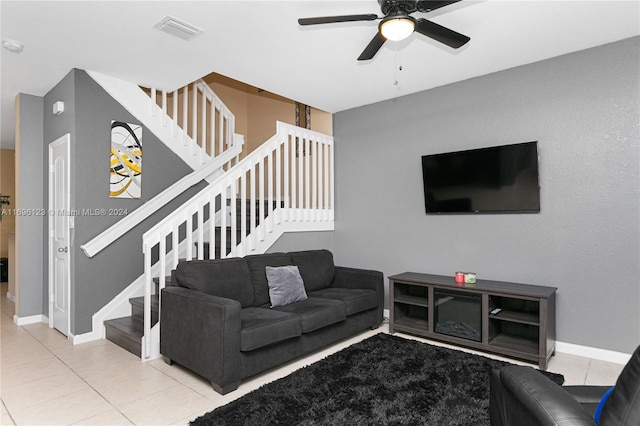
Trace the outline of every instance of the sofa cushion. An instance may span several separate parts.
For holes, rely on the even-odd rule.
[[[241,258],[230,258],[226,259],[182,261],[178,264],[175,271],[175,278],[178,285],[212,295],[232,299],[239,301],[242,307],[253,306],[254,301],[251,283],[251,274],[247,262]]]
[[[241,310],[241,334],[240,351],[249,351],[301,335],[301,327],[299,318],[294,314],[273,310],[266,308],[257,308],[250,307]]]
[[[331,252],[327,250],[310,250],[290,253],[292,263],[298,267],[305,285],[307,292],[318,290],[331,286],[335,272],[335,268],[333,260],[333,256]]]
[[[298,267],[294,265],[289,265],[285,266],[275,267],[268,266],[265,268],[268,284],[271,307],[282,306],[307,299],[307,295],[305,291],[304,284],[299,272]]]
[[[326,288],[309,293],[309,296],[328,299],[339,300],[345,303],[346,313],[347,315],[351,315],[371,309],[377,308],[378,304],[378,298],[377,294],[374,290],[362,289],[334,288]]]
[[[346,319],[346,313],[345,304],[337,300],[314,298],[309,298],[306,300],[271,309],[277,311],[295,314],[299,317],[302,333],[307,333],[338,322],[342,321]]]
[[[288,254],[282,253],[268,253],[270,254],[249,255],[244,258],[249,266],[254,295],[254,301],[253,306],[259,307],[270,303],[268,283],[266,276],[266,266],[284,266],[292,264],[291,258]]]

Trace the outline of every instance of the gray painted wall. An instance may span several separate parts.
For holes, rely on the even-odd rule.
[[[138,200],[109,199],[109,156],[111,120],[139,123],[134,117],[109,95],[82,70],[73,70],[44,97],[44,150],[54,139],[67,132],[71,133],[71,210],[96,209],[124,209],[131,212],[191,171],[189,167],[170,151],[164,144],[145,128],[142,135],[143,154],[142,198]],[[70,249],[72,276],[71,290],[72,300],[71,332],[76,335],[91,331],[91,317],[95,313],[143,273],[142,240],[143,233],[203,187],[203,183],[197,185],[153,215],[110,246],[92,258],[86,257],[80,247],[123,216],[75,216],[75,228],[72,232]],[[51,105],[58,100],[65,100],[65,113],[58,117],[51,115]],[[48,205],[48,180],[46,175],[42,187],[43,206]],[[48,301],[46,286],[43,290],[42,311],[46,313]],[[46,238],[46,231],[37,246],[39,250]],[[46,270],[43,281],[47,282]]]
[[[640,193],[640,139],[639,124],[640,38],[634,38],[395,99],[334,114],[334,132],[336,147],[336,217],[334,241],[336,263],[382,270],[386,276],[406,271],[452,275],[456,270],[473,271],[481,278],[557,286],[557,337],[559,341],[631,353],[640,342]],[[539,140],[541,199],[541,213],[537,214],[469,215],[427,216],[424,212],[421,166],[421,155],[528,141]]]
[[[43,185],[41,189],[41,200],[43,208],[48,208],[49,202],[48,194],[49,176],[47,172],[49,165],[49,155],[48,150],[49,144],[66,134],[70,133],[70,165],[72,172],[75,163],[74,158],[76,115],[77,109],[75,95],[74,71],[71,71],[53,88],[43,97],[43,108],[41,112],[43,123],[42,168],[45,171],[43,175]],[[42,252],[42,256],[44,267],[42,273],[43,278],[41,291],[42,295],[42,314],[48,315],[49,304],[48,273],[48,216],[43,219],[42,239],[38,247]],[[53,104],[59,101],[64,102],[64,113],[55,116],[52,111]],[[74,206],[74,191],[75,183],[72,177],[69,183],[70,189],[70,205]],[[74,293],[73,272],[70,274],[71,280],[71,296]],[[75,313],[72,308],[71,313],[71,324],[74,324]],[[71,270],[73,271],[73,258],[71,258]]]
[[[19,134],[19,138],[16,148],[16,184],[17,204],[10,207],[33,210],[42,208],[42,188],[44,177],[42,141],[43,141],[43,98],[24,94],[19,94],[19,108],[17,112],[19,119],[19,125],[16,130]],[[45,227],[45,218],[41,216],[19,216],[16,221],[16,233],[19,237],[16,249],[19,282],[17,282],[19,295],[16,313],[20,318],[42,314],[43,288],[43,271],[46,266],[43,259],[42,244],[42,237]]]
[[[335,233],[332,231],[315,231],[311,232],[294,232],[284,233],[267,251],[268,253],[323,249],[334,251],[333,237]],[[340,265],[344,267],[348,265]]]

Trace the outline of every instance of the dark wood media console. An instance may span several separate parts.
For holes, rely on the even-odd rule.
[[[478,280],[473,284],[456,283],[454,277],[407,272],[389,277],[390,313],[390,333],[403,332],[458,345],[537,363],[540,369],[546,370],[548,361],[555,351],[555,294],[557,289],[553,287],[485,280]]]

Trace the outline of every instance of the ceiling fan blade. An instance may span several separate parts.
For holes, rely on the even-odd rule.
[[[323,17],[303,18],[298,19],[298,23],[302,26],[311,25],[333,23],[345,22],[358,21],[369,21],[378,19],[378,16],[374,14],[362,14],[358,15],[354,15],[332,16]]]
[[[470,39],[469,37],[425,19],[418,19],[416,29],[416,31],[424,35],[449,46],[453,48],[458,48],[467,43]]]
[[[378,31],[370,42],[358,58],[359,61],[372,59],[383,45],[386,40]]]
[[[434,0],[419,0],[416,6],[417,10],[421,12],[427,12],[432,11],[451,4],[452,4],[457,2],[461,0],[444,0],[440,1]]]

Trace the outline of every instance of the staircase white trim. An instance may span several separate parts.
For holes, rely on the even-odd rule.
[[[106,332],[104,322],[113,319],[129,316],[133,313],[129,299],[131,298],[144,296],[144,286],[145,282],[144,275],[141,275],[92,316],[92,330],[89,332],[73,336],[72,341],[73,345],[102,339],[106,337]],[[157,265],[154,269],[154,274],[160,275]]]
[[[121,292],[105,306],[92,316],[92,331],[78,335],[73,336],[73,344],[85,343],[90,341],[99,340],[105,338],[106,334],[104,322],[113,319],[130,316],[132,311],[129,299],[135,297],[141,297],[144,292],[144,278],[143,274]]]
[[[199,168],[203,162],[201,159],[208,155],[183,132],[177,132],[173,130],[178,124],[165,114],[159,106],[151,104],[149,96],[137,85],[93,71],[87,71],[88,75],[93,79],[110,95],[127,110],[147,129],[170,148],[174,153],[184,160],[191,169],[195,170]]]
[[[216,138],[212,136],[208,142],[201,134],[200,140],[192,140],[187,133],[189,86],[185,87],[183,93],[184,104],[183,117],[185,129],[180,128],[177,122],[167,115],[167,93],[163,91],[161,106],[156,105],[156,88],[151,88],[151,98],[137,85],[92,71],[86,71],[98,84],[131,113],[177,155],[181,157],[194,171],[169,187],[115,224],[81,246],[86,256],[91,257],[101,251],[176,197],[202,180],[212,182],[224,172],[223,168],[230,168],[233,161],[237,162],[242,150],[244,140],[243,136],[233,133],[235,125],[235,117],[204,81],[200,80],[192,85],[193,93],[194,111],[191,115],[194,129],[200,127],[205,136],[208,128],[211,132],[218,131],[218,145],[215,146]],[[178,90],[173,95],[173,117],[178,117]],[[202,102],[203,115],[197,113],[198,93]],[[212,109],[206,114],[207,101]],[[217,122],[215,111],[219,111]],[[212,154],[206,154],[207,147]],[[218,149],[218,156],[213,155]]]
[[[330,231],[334,230],[334,221],[320,221],[316,222],[308,221],[301,221],[289,222],[285,225],[281,224],[276,224],[274,218],[267,217],[263,225],[256,227],[256,240],[250,244],[248,239],[237,245],[236,252],[236,256],[243,256],[253,254],[261,254],[266,252],[280,237],[286,233],[295,232]],[[284,209],[276,209],[273,214],[281,216],[285,214]]]

